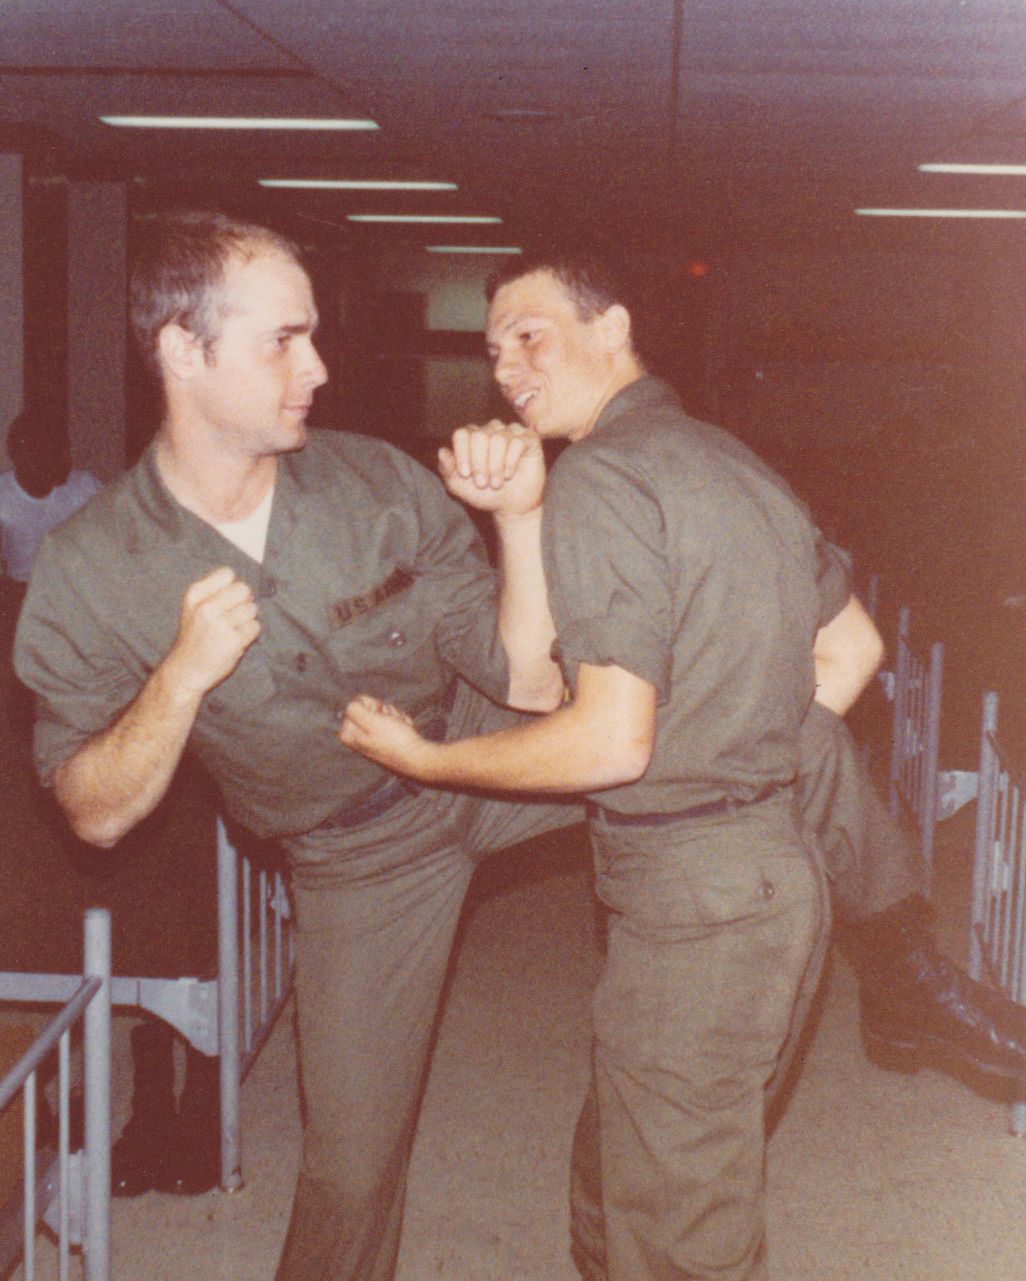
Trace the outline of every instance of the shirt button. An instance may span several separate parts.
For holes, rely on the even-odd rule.
[[[346,708],[345,705],[340,705],[335,707],[332,714],[336,723],[341,724],[345,717]]]
[[[761,893],[763,900],[768,902],[774,898],[775,894],[775,887],[772,882],[764,879],[761,884]]]
[[[402,648],[406,643],[406,636],[400,629],[396,628],[389,632],[387,639],[388,645],[393,648]]]
[[[267,578],[262,581],[260,591],[261,596],[268,598],[276,596],[276,581],[272,578]]]
[[[306,653],[300,652],[295,657],[294,663],[296,671],[302,673],[307,670],[308,660]]]

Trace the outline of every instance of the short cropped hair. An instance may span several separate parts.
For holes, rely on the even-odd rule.
[[[149,370],[160,378],[158,347],[160,330],[174,322],[201,339],[208,360],[220,333],[220,324],[226,313],[220,290],[232,257],[247,259],[262,251],[276,252],[299,261],[299,248],[285,237],[265,227],[241,221],[219,212],[187,211],[159,215],[150,222],[134,260],[130,281],[130,317],[132,330],[142,358]]]
[[[631,307],[631,290],[620,269],[611,262],[589,254],[543,249],[531,250],[506,261],[489,278],[486,285],[486,296],[489,304],[503,286],[539,271],[549,272],[557,279],[572,300],[581,320],[590,321],[614,304]]]

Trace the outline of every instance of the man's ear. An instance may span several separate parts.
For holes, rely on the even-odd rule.
[[[626,308],[620,304],[611,304],[598,318],[603,343],[610,354],[615,354],[631,344],[631,318]]]
[[[204,361],[205,355],[202,342],[197,336],[178,324],[173,322],[165,325],[160,331],[158,337],[158,348],[162,365],[170,376],[179,380],[187,380],[198,365]]]

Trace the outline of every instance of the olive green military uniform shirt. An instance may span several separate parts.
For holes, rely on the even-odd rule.
[[[727,432],[687,417],[669,386],[647,376],[623,389],[606,407],[589,435],[562,453],[548,482],[543,529],[543,549],[559,655],[572,690],[580,663],[620,666],[650,682],[658,692],[655,749],[643,779],[595,795],[603,806],[626,813],[671,813],[727,797],[745,800],[796,777],[798,730],[814,693],[812,650],[816,630],[841,610],[851,594],[846,560],[824,540],[787,484]]]
[[[231,674],[204,698],[190,742],[220,785],[229,811],[259,836],[277,836],[307,832],[329,815],[364,799],[387,777],[382,769],[342,746],[336,737],[343,710],[355,693],[364,692],[397,702],[422,725],[438,717],[456,672],[496,701],[506,698],[509,674],[497,627],[495,580],[473,525],[430,472],[383,442],[348,434],[313,431],[304,450],[280,457],[264,560],[259,564],[174,500],[159,477],[152,448],[129,473],[43,541],[16,636],[17,673],[37,694],[36,758],[44,782],[60,763],[125,709],[175,641],[184,593],[190,584],[225,564],[253,588],[262,632]]]

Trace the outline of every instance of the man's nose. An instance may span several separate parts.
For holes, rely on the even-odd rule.
[[[516,349],[500,351],[495,358],[493,366],[493,376],[500,387],[506,388],[515,379],[519,366]]]
[[[309,357],[305,372],[312,387],[318,387],[327,382],[328,378],[327,370],[314,344],[310,342]]]

